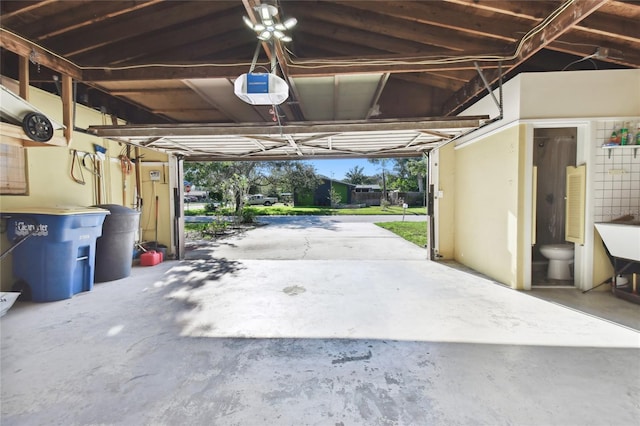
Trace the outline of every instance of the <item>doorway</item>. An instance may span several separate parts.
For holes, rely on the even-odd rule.
[[[568,244],[565,240],[566,167],[576,165],[577,147],[577,127],[568,127],[564,128],[534,128],[533,165],[537,169],[535,187],[535,243],[532,247],[532,286],[574,286],[573,261],[569,266],[571,279],[554,279],[548,277],[548,270],[549,260],[541,253],[540,248],[547,245]]]

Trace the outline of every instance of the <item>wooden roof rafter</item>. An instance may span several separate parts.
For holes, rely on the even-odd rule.
[[[504,74],[507,74],[521,64],[527,59],[551,43],[610,0],[582,0],[578,2],[568,2],[563,5],[563,9],[554,18],[551,23],[532,35],[529,39],[522,40],[519,51],[515,52],[514,59],[506,62]],[[480,76],[476,76],[466,84],[444,103],[442,111],[443,115],[451,115],[461,111],[468,102],[485,90],[485,85]],[[491,86],[501,77],[499,70],[491,69],[485,71],[485,78]]]

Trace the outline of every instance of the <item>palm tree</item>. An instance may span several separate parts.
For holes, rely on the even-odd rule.
[[[425,190],[425,179],[427,176],[427,163],[426,159],[422,159],[418,160],[410,160],[407,165],[407,167],[412,176],[414,176],[417,180],[419,191],[422,192]]]

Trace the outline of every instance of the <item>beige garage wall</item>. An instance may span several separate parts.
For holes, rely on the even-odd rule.
[[[527,119],[560,117],[566,118],[603,117],[620,117],[637,115],[640,111],[640,69],[622,69],[618,70],[581,71],[541,73],[529,73],[521,75],[521,92],[520,119]]]
[[[522,192],[519,168],[524,151],[524,125],[511,127],[473,143],[456,149],[455,216],[454,256],[456,260],[490,277],[515,288],[521,286],[521,282],[516,273],[521,270],[522,256],[519,249],[523,232],[519,220],[519,196]]]
[[[454,195],[456,188],[456,152],[452,143],[450,143],[438,149],[438,188],[435,189],[440,193],[436,205],[437,209],[436,213],[439,239],[438,242],[438,255],[444,259],[453,259],[455,243],[454,239],[455,231],[455,220],[454,216],[457,207]]]
[[[171,223],[172,217],[171,213],[172,197],[170,197],[171,189],[171,185],[169,173],[169,164],[164,161],[155,161],[151,158],[145,158],[141,168],[142,174],[142,184],[143,208],[140,219],[143,241],[156,241],[156,228],[157,230],[157,239],[160,243],[170,247],[171,237]],[[150,175],[152,171],[160,173],[160,180],[156,181],[151,180]],[[158,204],[157,217],[156,214],[156,201]]]
[[[0,210],[6,211],[27,207],[66,207],[70,206],[83,207],[94,205],[97,201],[92,175],[89,170],[83,168],[82,172],[86,184],[82,185],[74,181],[71,176],[71,168],[74,155],[72,150],[77,150],[81,160],[85,153],[95,153],[94,144],[105,147],[107,159],[102,162],[104,179],[102,204],[117,204],[132,208],[136,200],[135,165],[131,170],[131,174],[123,173],[119,156],[126,152],[126,146],[115,142],[80,132],[74,132],[71,144],[67,147],[41,145],[43,146],[25,148],[27,168],[28,195],[0,195]],[[29,102],[55,121],[62,122],[62,110],[60,98],[32,87],[29,94]],[[162,212],[158,236],[158,240],[169,245],[171,238],[171,224],[170,191],[168,185],[157,185],[155,189],[159,195]],[[76,126],[83,129],[91,125],[106,124],[107,117],[99,111],[78,105],[76,109]],[[13,283],[11,266],[12,259],[10,254],[0,262],[0,288],[4,291],[10,290]],[[154,215],[152,187],[143,183],[142,197],[149,202],[143,206],[142,217]],[[148,161],[167,163],[168,155],[141,148],[142,157]],[[0,249],[4,252],[10,245],[4,232],[0,236]],[[155,237],[155,223],[153,223],[153,231],[145,234],[142,238]],[[79,165],[75,164],[74,175],[80,179]],[[11,82],[3,78],[2,83],[7,87],[11,87]],[[0,143],[16,143],[5,139],[0,139]],[[61,135],[61,131],[56,131],[56,135]]]

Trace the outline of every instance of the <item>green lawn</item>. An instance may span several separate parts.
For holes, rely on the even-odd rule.
[[[427,222],[384,222],[382,223],[376,223],[376,225],[388,230],[421,247],[427,247]]]
[[[403,215],[403,208],[396,206],[390,206],[383,210],[380,206],[373,206],[369,207],[348,209],[334,209],[334,214],[341,215]],[[426,207],[408,207],[404,213],[407,215],[426,215]]]
[[[380,206],[374,206],[361,208],[343,209],[332,209],[327,207],[315,206],[286,206],[282,204],[277,204],[272,206],[255,206],[245,207],[245,209],[251,211],[255,216],[292,215],[403,215],[403,208],[396,206],[390,206],[383,210]],[[425,215],[427,210],[423,207],[409,207],[404,213],[407,215]],[[213,214],[212,212],[206,213],[202,207],[198,208],[192,208],[187,211],[185,209],[185,215],[198,215]],[[231,214],[231,212],[221,208],[220,214]]]

